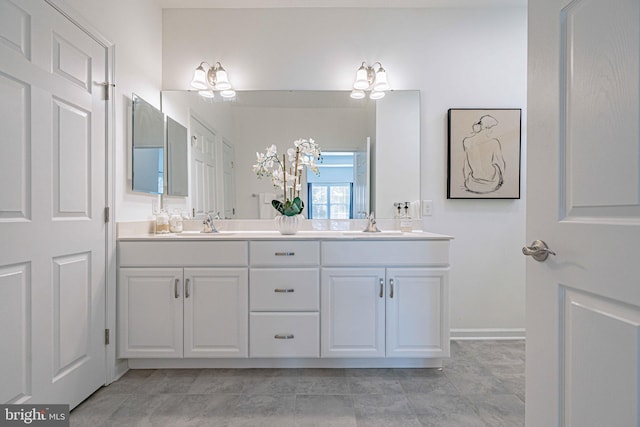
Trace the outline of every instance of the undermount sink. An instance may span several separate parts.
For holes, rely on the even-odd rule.
[[[178,237],[202,238],[207,238],[224,237],[233,235],[236,233],[224,231],[220,231],[215,233],[204,233],[200,231],[182,231],[184,232],[172,234],[173,236]]]
[[[403,235],[403,232],[395,230],[389,231],[372,232],[356,231],[346,231],[342,232],[343,235],[348,236],[361,236],[365,237],[388,236],[398,236]]]

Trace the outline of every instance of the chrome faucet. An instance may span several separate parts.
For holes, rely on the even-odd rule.
[[[374,212],[372,211],[366,218],[368,221],[367,225],[363,232],[378,232],[382,231],[377,228],[376,221],[374,216]]]
[[[215,227],[213,220],[210,214],[211,213],[206,213],[205,218],[203,222],[204,227],[203,228],[202,233],[217,233],[218,231]]]

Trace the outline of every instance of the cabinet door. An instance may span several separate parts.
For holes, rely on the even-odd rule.
[[[449,336],[448,313],[446,309],[448,302],[448,269],[409,268],[387,269],[386,330],[386,357],[449,357]]]
[[[182,345],[183,341],[182,328],[183,308],[182,291],[182,269],[176,268],[121,268],[119,273],[118,288],[118,357],[123,358],[133,357],[160,358],[182,357]]]
[[[248,268],[186,268],[184,272],[184,357],[203,358],[220,357],[248,357]]]
[[[331,268],[322,270],[321,277],[321,320],[322,326],[321,357],[385,357],[385,351],[385,270],[380,268]]]

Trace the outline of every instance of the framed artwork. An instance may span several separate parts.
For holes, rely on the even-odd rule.
[[[520,199],[521,121],[521,109],[448,109],[448,160],[447,199]]]

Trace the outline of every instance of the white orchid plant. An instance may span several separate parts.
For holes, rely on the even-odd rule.
[[[319,170],[316,162],[321,159],[321,149],[312,138],[295,140],[293,148],[289,148],[285,154],[280,158],[275,145],[266,148],[265,153],[257,153],[257,163],[252,167],[258,178],[270,177],[275,188],[282,189],[284,197],[283,201],[273,200],[272,205],[281,215],[292,216],[300,214],[304,208],[304,204],[300,198],[302,175],[303,169],[308,168],[318,176]]]

